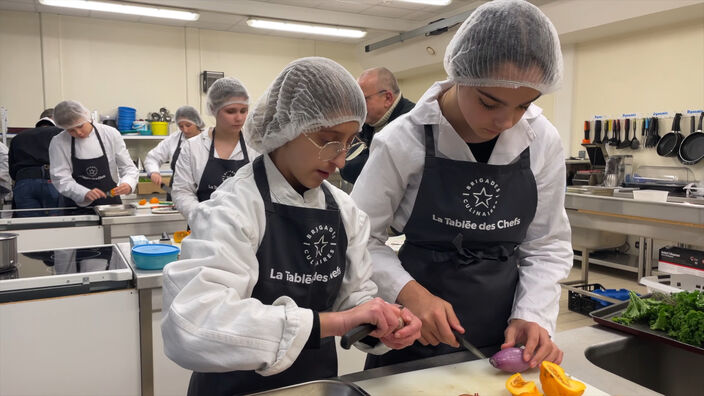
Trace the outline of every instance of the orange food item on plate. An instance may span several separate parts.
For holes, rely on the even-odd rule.
[[[542,396],[537,387],[534,381],[527,381],[523,379],[520,373],[516,373],[510,377],[506,382],[506,387],[509,392],[514,396]]]
[[[145,205],[147,204],[147,200],[145,199],[143,199],[139,201],[139,205]]]
[[[156,197],[152,197],[149,202],[153,204],[157,204],[159,203],[159,199]]]
[[[540,366],[540,381],[544,392],[546,396],[581,396],[586,389],[585,384],[579,381],[570,378],[559,365],[548,361],[543,361]]]

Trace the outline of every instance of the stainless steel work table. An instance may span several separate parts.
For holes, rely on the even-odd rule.
[[[104,240],[108,243],[118,238],[127,238],[132,235],[158,236],[164,232],[171,233],[181,230],[186,230],[187,224],[185,219],[180,213],[158,214],[154,214],[147,210],[138,209],[136,214],[131,216],[102,217],[101,222],[103,226]]]
[[[652,273],[652,240],[657,239],[695,245],[704,245],[704,205],[700,204],[701,200],[690,200],[674,197],[670,198],[671,201],[677,200],[691,202],[655,202],[634,200],[631,193],[617,193],[614,197],[574,193],[565,193],[565,207],[571,226],[638,236],[640,240],[637,271],[639,279]],[[588,256],[582,260],[582,281],[587,283],[588,273]]]
[[[161,301],[157,304],[153,303],[154,289],[162,289],[162,270],[141,270],[137,268],[131,256],[131,249],[129,243],[124,242],[116,244],[130,266],[134,274],[135,285],[137,289],[139,302],[140,346],[141,378],[142,396],[154,396],[154,364],[152,330],[152,315],[156,305],[161,309]],[[160,292],[157,298],[161,299]]]
[[[585,356],[585,352],[588,348],[635,338],[633,336],[608,329],[595,324],[554,334],[554,341],[564,352],[564,357],[561,366],[570,374],[610,394],[628,396],[647,396],[660,394],[603,369],[590,362]],[[341,380],[354,383],[396,374],[464,362],[474,358],[469,352],[460,352],[451,354],[433,357],[359,372],[340,377]]]

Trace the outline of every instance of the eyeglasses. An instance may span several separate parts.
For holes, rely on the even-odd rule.
[[[319,159],[323,161],[330,161],[337,157],[342,152],[348,153],[346,159],[348,160],[357,156],[367,146],[358,136],[354,136],[351,142],[346,145],[339,141],[334,141],[328,142],[322,145],[319,144],[306,133],[303,134],[308,138],[308,140],[319,149]]]
[[[365,96],[365,101],[367,101],[372,97],[379,94],[383,93],[387,93],[385,92],[389,91],[384,89],[372,94]]]

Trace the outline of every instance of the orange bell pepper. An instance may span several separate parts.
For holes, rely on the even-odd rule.
[[[506,382],[506,387],[509,392],[514,396],[542,396],[538,389],[536,385],[533,381],[525,381],[522,377],[520,373],[516,373],[510,377]]]
[[[150,203],[153,204],[157,204],[159,203],[159,199],[157,197],[153,197],[150,199]]]
[[[139,205],[145,205],[147,204],[147,200],[146,199],[142,199],[139,201]]]
[[[543,361],[540,366],[540,381],[546,396],[581,396],[584,392],[586,388],[585,384],[576,380],[570,378],[559,365],[548,361]]]

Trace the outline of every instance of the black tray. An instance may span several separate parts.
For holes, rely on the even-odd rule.
[[[648,338],[660,342],[675,346],[689,351],[704,355],[704,348],[697,347],[677,340],[667,335],[667,333],[650,329],[649,324],[639,323],[633,323],[629,325],[625,325],[620,323],[615,322],[611,319],[617,316],[621,316],[628,306],[629,301],[622,302],[593,311],[589,315],[599,324],[641,337]],[[647,298],[652,295],[645,295],[640,298]]]
[[[371,396],[366,392],[355,384],[338,380],[319,380],[271,390],[251,395],[268,396],[324,396],[328,395],[343,396]]]

